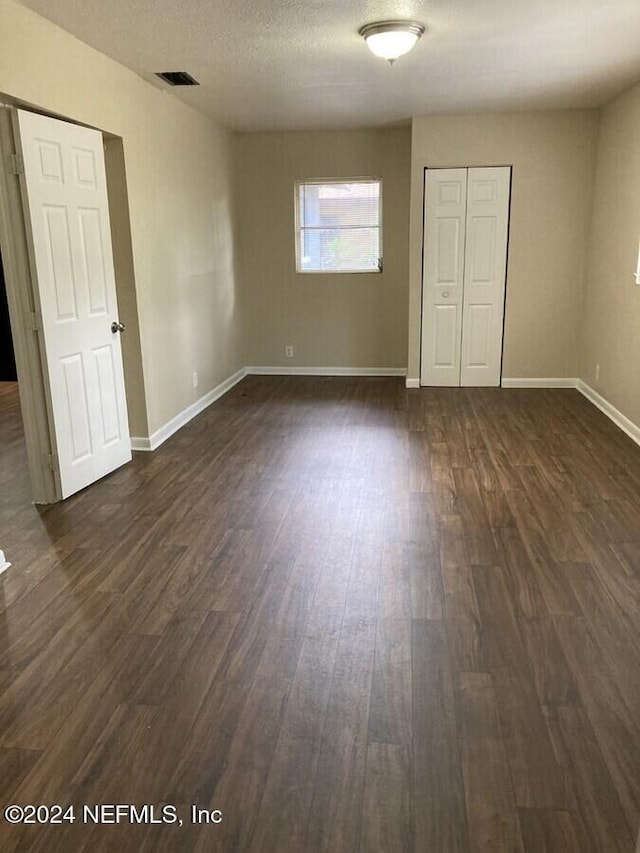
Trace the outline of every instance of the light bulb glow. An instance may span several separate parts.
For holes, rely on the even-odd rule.
[[[409,52],[414,46],[425,30],[424,25],[414,21],[383,21],[368,24],[360,28],[359,34],[363,36],[369,48],[373,54],[392,63],[399,57]]]
[[[373,54],[384,59],[389,60],[395,59],[409,52],[415,45],[418,39],[417,34],[397,31],[393,32],[373,34],[366,38],[367,45]]]

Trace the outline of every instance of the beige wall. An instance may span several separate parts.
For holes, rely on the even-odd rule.
[[[139,317],[135,284],[135,276],[123,142],[120,137],[104,136],[105,162],[114,266],[117,289],[118,314],[126,324],[126,334],[121,336],[121,342],[129,423],[131,434],[137,437],[149,435],[144,382]]]
[[[410,128],[387,130],[240,134],[236,136],[239,202],[242,213],[239,245],[246,302],[248,330],[247,359],[248,365],[404,368],[406,364]],[[294,181],[322,177],[338,177],[379,176],[383,179],[383,236],[384,270],[382,274],[295,274],[294,209]],[[284,359],[284,346],[292,343],[296,357]]]
[[[592,110],[489,115],[420,117],[413,120],[412,139],[410,252],[410,280],[408,377],[418,378],[420,357],[423,167],[513,165],[503,372],[504,377],[573,377],[577,375],[581,307],[585,262],[585,249],[590,212],[599,114]]]
[[[586,291],[581,360],[581,378],[617,408],[636,425],[640,425],[640,287],[634,283],[640,233],[640,84],[616,99],[603,110],[599,140],[593,214],[588,255],[589,272]],[[599,380],[595,375],[595,364],[600,364]]]
[[[140,436],[153,432],[245,364],[344,367],[405,367],[408,357],[410,378],[419,376],[423,167],[509,164],[514,166],[505,335],[504,377],[581,377],[635,422],[640,424],[640,288],[633,283],[640,223],[640,86],[621,96],[604,109],[598,143],[600,112],[586,111],[414,118],[412,129],[234,135],[13,1],[0,0],[0,93],[40,109],[99,128],[124,142],[112,148],[114,168],[126,169],[126,194],[119,173],[115,182],[120,231],[126,234],[117,262],[126,321],[134,323],[137,308],[142,358],[137,357],[135,341],[125,347],[132,432]],[[293,189],[295,179],[379,175],[384,181],[384,272],[380,275],[298,275],[294,268]],[[297,357],[284,360],[284,344],[294,344]],[[235,199],[241,213],[234,241]],[[200,388],[192,389],[192,372],[199,372]],[[126,233],[126,205],[130,213],[130,235]]]
[[[139,376],[134,393],[147,396],[133,405],[134,433],[145,426],[140,411],[145,409],[151,433],[243,365],[233,245],[232,135],[202,115],[11,0],[0,0],[0,92],[42,109],[101,129],[123,138],[131,227],[131,241],[145,383]],[[192,390],[192,371],[199,371],[199,389]]]

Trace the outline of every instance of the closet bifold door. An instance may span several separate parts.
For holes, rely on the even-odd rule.
[[[460,376],[460,386],[500,386],[505,294],[507,243],[509,215],[510,167],[484,168],[468,168],[462,324],[462,342]]]
[[[423,292],[422,317],[421,385],[436,386],[459,386],[460,374],[467,193],[467,168],[455,169],[430,169],[426,171],[423,248]]]

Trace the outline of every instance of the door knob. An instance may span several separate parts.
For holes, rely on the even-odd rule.
[[[448,291],[444,291],[442,294],[443,299],[444,298],[448,298],[450,294],[449,293]]]
[[[120,332],[120,333],[124,332],[125,328],[125,324],[122,323],[118,321],[113,321],[111,325],[111,329],[112,333]]]

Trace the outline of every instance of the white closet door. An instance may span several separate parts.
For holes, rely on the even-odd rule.
[[[37,306],[40,312],[44,362],[52,413],[55,447],[62,494],[65,498],[130,460],[131,454],[117,309],[102,139],[100,132],[21,110],[17,112],[16,132],[25,170],[21,177]]]
[[[500,386],[503,330],[510,184],[510,167],[494,168],[470,168],[468,172],[462,339],[460,385],[465,386]]]
[[[421,384],[433,386],[456,386],[460,384],[460,367],[466,213],[467,169],[427,169],[425,183],[422,331]]]

